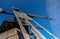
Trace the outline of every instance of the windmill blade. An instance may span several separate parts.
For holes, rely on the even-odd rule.
[[[8,12],[4,10],[1,8],[0,9],[0,13],[11,15],[15,15],[10,12]]]
[[[46,16],[40,16],[32,14],[26,14],[29,16],[33,18],[35,17],[40,18],[42,18],[50,20],[54,20],[55,19],[44,17]],[[11,8],[15,10],[15,11],[19,11],[19,9],[14,7]]]
[[[24,37],[24,39],[30,39],[30,37],[28,33],[26,31],[24,27],[19,18],[21,16],[18,16],[17,12],[13,10],[15,16],[20,27],[22,33]],[[22,17],[23,17],[23,16],[22,15]]]
[[[0,13],[8,13],[6,11],[1,8],[0,9]]]
[[[32,14],[29,14],[27,15],[33,18],[35,17],[39,18],[42,18],[50,20],[54,20],[55,19],[44,17],[46,16],[40,16]]]

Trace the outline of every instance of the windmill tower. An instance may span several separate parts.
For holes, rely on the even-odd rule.
[[[38,23],[34,20],[32,18],[34,17],[43,18],[51,20],[54,20],[51,18],[47,18],[43,16],[39,16],[31,14],[26,14],[22,12],[19,12],[19,9],[14,7],[12,7],[13,9],[13,13],[15,14],[13,14],[9,12],[7,12],[2,9],[1,8],[0,13],[12,15],[14,15],[14,20],[4,20],[0,28],[0,39],[47,39],[39,30],[36,30],[39,28],[45,31],[49,34],[55,39],[58,39],[56,36],[51,33],[46,29],[43,27]],[[31,21],[34,22],[39,26],[36,27],[32,25],[33,24],[29,22]],[[29,32],[29,28],[30,29],[32,33]],[[34,38],[32,36],[30,35],[34,35]]]

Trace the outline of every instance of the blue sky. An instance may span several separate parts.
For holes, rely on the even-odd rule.
[[[60,36],[59,36],[60,34],[59,33],[60,32],[58,27],[59,27],[59,24],[60,22],[59,22],[59,16],[60,14],[59,14],[60,11],[59,11],[59,9],[60,8],[59,5],[58,5],[59,3],[58,3],[59,1],[58,0],[53,0],[53,2],[49,0],[0,0],[0,8],[3,8],[5,10],[9,12],[12,12],[13,13],[11,7],[13,6],[13,7],[16,7],[19,8],[21,12],[28,13],[28,14],[36,14],[36,15],[41,15],[41,16],[51,17],[56,19],[57,18],[57,20],[56,21],[54,20],[54,21],[50,21],[45,19],[40,19],[40,18],[34,18],[39,23],[42,24],[45,28],[57,36],[56,36],[60,38]],[[10,15],[6,15],[6,14],[0,14],[0,25],[2,24],[3,20],[7,19],[8,20],[8,19],[11,19],[12,20],[13,19],[13,16]],[[52,39],[51,36],[48,35],[45,31],[42,30],[40,30],[47,37],[47,39]],[[55,6],[59,8],[56,8],[57,10],[56,11],[53,11],[53,10],[56,10],[54,9],[54,6],[52,6],[52,4],[54,5],[56,1],[56,5]],[[51,26],[55,26],[55,28]],[[50,5],[51,7],[49,7]],[[53,25],[53,23],[55,24]],[[57,25],[56,22],[57,22]],[[55,32],[56,29],[56,32]],[[51,3],[52,2],[52,4]],[[52,9],[50,10],[50,9]],[[52,14],[53,13],[53,15]],[[59,13],[57,14],[57,13]],[[55,17],[55,16],[57,16]],[[58,5],[58,6],[57,5]],[[58,17],[58,18],[57,17]],[[55,23],[54,22],[55,22]],[[57,28],[56,28],[57,27]],[[58,34],[57,34],[58,33]]]

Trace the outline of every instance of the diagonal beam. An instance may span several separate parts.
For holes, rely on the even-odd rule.
[[[19,18],[16,11],[13,11],[17,20],[18,23],[20,27],[22,33],[24,37],[24,39],[30,39],[30,37],[26,31],[24,27]]]
[[[33,18],[37,17],[35,18],[41,18],[51,20],[55,20],[52,18],[48,18],[44,16],[40,16],[32,14],[29,14],[27,15]]]

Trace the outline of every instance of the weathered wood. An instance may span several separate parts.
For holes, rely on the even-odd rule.
[[[30,37],[28,33],[26,31],[24,27],[19,18],[20,18],[20,15],[16,13],[20,13],[16,11],[13,11],[18,23],[20,27],[22,33],[24,37],[24,39],[30,39]],[[23,17],[22,14],[21,17]]]
[[[4,21],[3,21],[2,25],[0,27],[0,34],[13,28],[19,28],[19,26],[17,22],[17,21],[10,20],[6,20]]]
[[[17,31],[21,32],[20,31],[20,30],[16,28],[14,28],[10,30],[0,34],[0,39],[19,39],[19,36]]]

